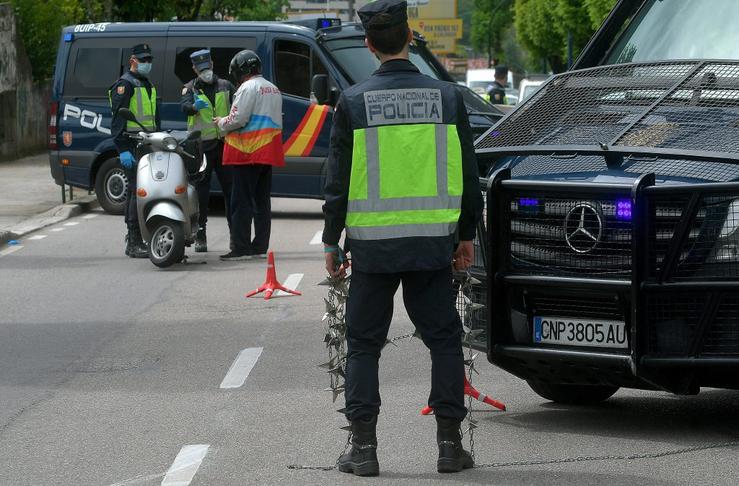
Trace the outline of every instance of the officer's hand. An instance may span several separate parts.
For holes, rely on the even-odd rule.
[[[135,161],[133,154],[129,151],[125,151],[120,154],[119,157],[121,164],[125,169],[130,169],[134,167]]]
[[[347,261],[345,253],[337,246],[331,245],[324,245],[325,261],[326,269],[331,277],[335,278],[339,277],[342,278],[346,276],[346,270],[349,266],[349,262]]]
[[[198,99],[194,102],[193,106],[195,110],[199,111],[210,106],[208,102],[204,100],[200,99]]]
[[[212,120],[214,124],[219,125],[219,124],[222,119],[222,117],[216,117],[218,116],[214,117],[213,118]]]
[[[472,241],[460,241],[458,246],[454,254],[453,266],[456,271],[461,271],[465,270],[471,266],[474,258],[474,247]]]

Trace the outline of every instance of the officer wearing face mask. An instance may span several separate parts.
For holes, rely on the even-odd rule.
[[[109,93],[112,115],[111,134],[119,154],[120,162],[128,181],[124,212],[127,229],[125,254],[133,258],[146,258],[148,254],[139,229],[136,200],[136,165],[137,161],[136,144],[128,135],[143,130],[138,124],[128,121],[119,116],[119,108],[128,108],[145,129],[151,131],[159,131],[161,126],[157,92],[148,78],[151,71],[153,58],[148,44],[139,44],[133,47],[129,63],[129,70],[125,73],[111,86]]]
[[[213,121],[213,117],[225,117],[229,114],[235,89],[232,83],[215,75],[210,51],[206,49],[196,51],[190,56],[196,77],[185,85],[182,90],[181,109],[188,118],[188,130],[200,130],[203,143],[203,150],[208,162],[205,177],[196,187],[199,201],[199,228],[196,235],[195,252],[207,252],[206,226],[212,173],[215,171],[224,195],[227,222],[230,230],[231,221],[229,203],[231,195],[232,179],[230,168],[222,165],[223,143],[224,134]]]

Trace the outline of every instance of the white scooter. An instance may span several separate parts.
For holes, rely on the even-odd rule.
[[[139,159],[137,167],[137,208],[141,235],[148,248],[149,258],[154,265],[161,268],[168,267],[183,260],[186,246],[190,246],[194,242],[198,227],[199,210],[197,193],[193,184],[204,177],[207,161],[201,150],[200,131],[147,132],[142,125],[142,131],[129,137],[138,141],[140,147],[149,152]],[[118,112],[125,120],[140,124],[130,110],[123,108]],[[196,154],[188,153],[186,147]]]

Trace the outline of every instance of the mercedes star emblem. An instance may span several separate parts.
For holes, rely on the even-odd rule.
[[[602,237],[603,223],[600,213],[594,205],[587,203],[580,203],[573,207],[566,216],[564,226],[566,244],[574,251],[581,254],[588,253],[595,249]]]

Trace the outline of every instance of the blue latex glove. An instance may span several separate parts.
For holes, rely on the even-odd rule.
[[[125,151],[120,154],[119,157],[121,164],[125,169],[130,169],[134,167],[135,161],[133,154],[129,151]]]
[[[194,102],[193,106],[195,110],[199,111],[210,106],[209,103],[204,100],[200,99],[198,99]]]

